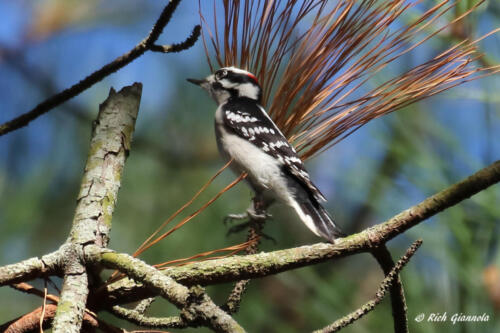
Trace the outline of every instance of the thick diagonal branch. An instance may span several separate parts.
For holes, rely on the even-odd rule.
[[[205,285],[236,281],[244,279],[262,277],[301,267],[323,262],[335,258],[343,257],[357,253],[370,251],[374,249],[419,223],[500,181],[500,160],[467,178],[432,196],[420,203],[404,211],[383,223],[367,229],[362,232],[338,240],[337,244],[328,244],[322,243],[266,253],[233,257],[189,264],[183,266],[166,269],[163,273],[186,285],[200,284]],[[107,298],[114,304],[124,303],[149,297],[153,294],[144,288],[136,286],[133,281],[125,279],[107,287]],[[107,306],[104,301],[102,306]]]

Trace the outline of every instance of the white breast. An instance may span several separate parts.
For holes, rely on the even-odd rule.
[[[286,181],[282,174],[280,166],[274,158],[266,153],[250,142],[232,133],[228,133],[225,129],[222,122],[221,108],[219,107],[216,113],[216,120],[215,124],[216,128],[217,143],[221,154],[227,160],[234,158],[232,169],[238,173],[244,171],[248,173],[249,181],[256,191],[263,192],[272,192],[273,197],[278,197],[286,196],[287,191]]]

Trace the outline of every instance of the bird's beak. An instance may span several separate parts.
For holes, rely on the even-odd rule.
[[[197,79],[187,78],[187,81],[193,84],[201,86],[202,84],[207,82],[207,81],[203,79],[204,80]]]

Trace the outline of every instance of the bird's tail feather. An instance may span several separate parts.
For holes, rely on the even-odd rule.
[[[305,200],[301,202],[296,202],[292,205],[301,219],[311,231],[312,231],[317,235],[324,238],[333,243],[336,238],[344,236],[340,229],[325,209],[317,202],[311,202],[311,200]]]

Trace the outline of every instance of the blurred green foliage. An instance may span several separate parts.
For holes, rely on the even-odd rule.
[[[126,166],[113,222],[110,247],[118,251],[132,253],[156,227],[188,200],[223,165],[216,150],[212,124],[215,105],[201,92],[185,83],[184,78],[207,74],[202,45],[200,41],[195,47],[179,55],[149,54],[97,85],[81,96],[37,120],[31,125],[0,139],[0,266],[55,250],[65,239],[69,230],[89,141],[92,121],[110,86],[117,88],[138,81],[144,82],[144,94],[133,147]],[[330,200],[328,208],[347,231],[353,232],[382,221],[500,157],[498,78],[487,78],[417,104],[368,125],[308,164],[312,177]],[[498,245],[500,214],[500,188],[495,186],[419,225],[388,244],[395,258],[401,255],[413,239],[422,238],[425,243],[402,273],[407,296],[410,332],[500,332],[500,299],[494,301],[493,284],[484,281],[486,267],[500,271],[500,251]],[[98,17],[81,15],[47,34],[30,39],[30,21],[38,14],[30,1],[15,5],[2,1],[0,5],[4,12],[21,17],[2,29],[14,42],[1,40],[0,79],[1,122],[10,119],[127,50],[145,35],[163,4],[152,1],[138,3],[130,1],[93,2],[93,10],[101,13]],[[333,262],[300,269],[251,282],[236,319],[251,332],[304,332],[324,326],[358,307],[372,297],[383,275],[370,255],[362,254]],[[239,184],[192,221],[141,256],[149,263],[157,263],[235,244],[245,240],[245,234],[226,236],[227,227],[221,222],[226,214],[244,211],[252,194],[244,184]],[[270,211],[274,216],[264,230],[278,242],[263,241],[262,251],[292,247],[319,241],[283,207],[277,206]],[[41,300],[6,288],[0,288],[0,323],[41,306]],[[393,328],[389,302],[384,301],[377,309],[343,332],[389,332]],[[164,35],[168,42],[182,40],[197,21],[197,4],[184,2]],[[488,323],[415,322],[417,314],[445,313],[450,317],[454,313],[489,314]],[[483,33],[500,23],[499,4],[490,1],[488,10],[480,10],[471,22],[472,35]],[[235,177],[226,171],[199,199],[176,220],[192,212]],[[483,45],[489,59],[500,60],[497,36]],[[163,301],[156,301],[150,315],[176,314],[176,310]],[[231,285],[208,287],[211,297],[223,303]],[[439,45],[426,46],[417,54],[430,56],[448,45],[451,40],[442,38]],[[409,54],[397,66],[408,68],[423,60]],[[104,313],[110,322],[127,327],[132,326]],[[47,4],[57,5],[57,1],[43,1]],[[141,16],[134,15],[140,6]]]

